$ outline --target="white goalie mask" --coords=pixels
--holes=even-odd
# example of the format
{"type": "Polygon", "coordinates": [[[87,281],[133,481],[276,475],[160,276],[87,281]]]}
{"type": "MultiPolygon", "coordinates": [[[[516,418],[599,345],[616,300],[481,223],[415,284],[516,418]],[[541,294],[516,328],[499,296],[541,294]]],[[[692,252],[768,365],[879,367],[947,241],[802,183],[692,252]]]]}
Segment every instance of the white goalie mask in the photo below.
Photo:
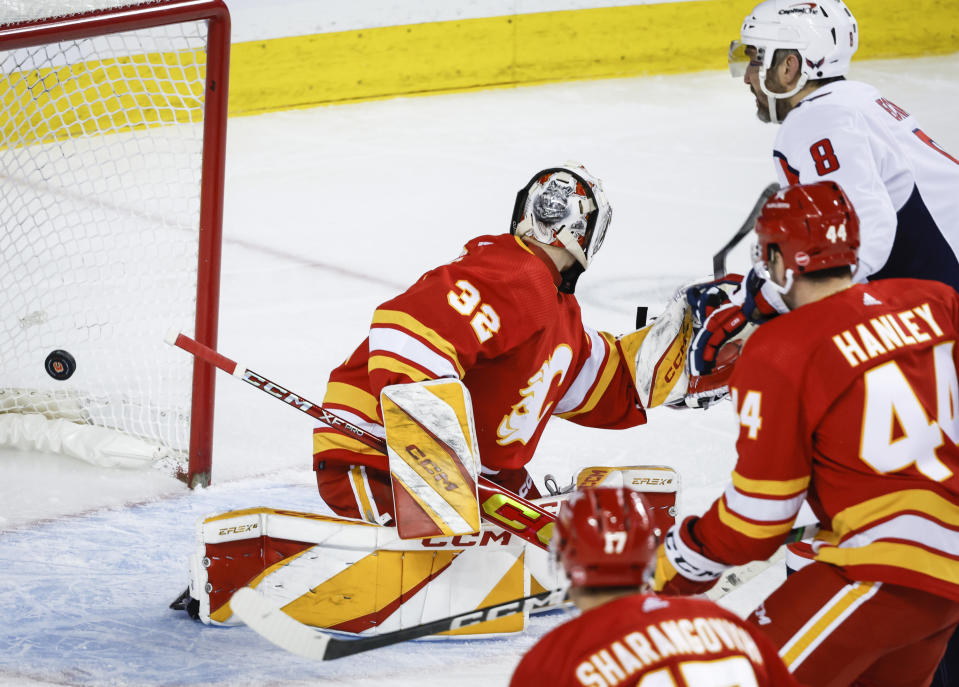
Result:
{"type": "Polygon", "coordinates": [[[739,39],[731,43],[729,53],[729,69],[734,77],[741,78],[752,61],[745,51],[748,46],[756,49],[755,60],[760,63],[759,84],[769,103],[771,117],[776,121],[775,100],[791,97],[800,91],[807,81],[843,76],[848,72],[852,56],[858,48],[859,38],[857,22],[851,12],[842,0],[819,0],[815,2],[801,2],[794,0],[766,0],[755,7],[744,20],[739,39]],[[767,71],[772,67],[775,51],[781,49],[795,49],[801,57],[801,74],[796,86],[790,92],[778,93],[769,91],[766,86],[767,71]]]}
{"type": "Polygon", "coordinates": [[[539,172],[518,192],[510,232],[517,236],[528,236],[544,244],[563,247],[573,255],[582,269],[586,269],[603,242],[611,217],[611,208],[606,198],[601,181],[577,163],[568,163],[564,166],[545,169],[539,172]]]}

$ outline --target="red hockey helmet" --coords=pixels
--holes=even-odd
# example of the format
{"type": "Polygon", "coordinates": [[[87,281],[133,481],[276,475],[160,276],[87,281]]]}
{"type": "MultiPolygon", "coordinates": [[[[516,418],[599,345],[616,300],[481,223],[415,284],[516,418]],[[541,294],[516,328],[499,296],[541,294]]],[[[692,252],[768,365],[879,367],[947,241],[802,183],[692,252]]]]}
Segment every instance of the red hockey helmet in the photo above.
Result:
{"type": "Polygon", "coordinates": [[[839,185],[830,180],[811,184],[787,186],[772,196],[764,205],[755,227],[758,240],[758,258],[765,263],[770,259],[770,246],[776,246],[783,257],[785,266],[797,275],[840,266],[855,266],[860,242],[858,217],[849,199],[839,185]]]}
{"type": "Polygon", "coordinates": [[[573,494],[560,508],[551,545],[554,553],[564,568],[574,587],[614,587],[639,586],[648,580],[654,562],[657,543],[645,500],[638,492],[624,487],[595,487],[581,489],[573,494]]]}

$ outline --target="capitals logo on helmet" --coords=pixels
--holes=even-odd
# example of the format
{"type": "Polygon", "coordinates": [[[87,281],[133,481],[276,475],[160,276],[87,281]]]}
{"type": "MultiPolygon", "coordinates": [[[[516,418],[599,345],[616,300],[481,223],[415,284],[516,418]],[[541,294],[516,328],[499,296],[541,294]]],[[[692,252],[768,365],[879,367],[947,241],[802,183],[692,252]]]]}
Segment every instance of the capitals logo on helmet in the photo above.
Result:
{"type": "Polygon", "coordinates": [[[582,269],[586,269],[603,242],[611,217],[611,208],[606,198],[601,180],[591,175],[583,166],[570,162],[563,166],[545,169],[537,173],[517,195],[510,232],[518,236],[528,236],[544,244],[563,247],[573,255],[582,269]]]}
{"type": "Polygon", "coordinates": [[[831,181],[823,181],[812,184],[788,186],[780,190],[766,202],[756,222],[757,246],[756,258],[764,263],[769,260],[771,247],[775,246],[782,256],[785,268],[798,275],[843,266],[856,267],[860,241],[859,220],[851,202],[839,185],[831,181]]]}
{"type": "Polygon", "coordinates": [[[550,547],[575,587],[638,587],[648,581],[652,573],[657,543],[647,504],[640,493],[624,487],[596,487],[580,489],[561,505],[550,547]]]}
{"type": "Polygon", "coordinates": [[[816,2],[798,2],[794,0],[766,0],[755,7],[743,22],[739,39],[731,43],[729,53],[729,67],[733,76],[739,78],[744,75],[747,65],[759,63],[759,86],[770,100],[771,116],[775,122],[776,112],[771,101],[791,97],[800,91],[808,81],[845,76],[849,69],[852,56],[857,51],[859,43],[858,25],[851,12],[842,0],[820,0],[816,2]],[[772,68],[776,50],[796,50],[800,56],[800,76],[794,88],[784,93],[770,91],[766,85],[767,70],[772,68]],[[747,53],[748,47],[755,48],[755,57],[751,58],[747,53]]]}

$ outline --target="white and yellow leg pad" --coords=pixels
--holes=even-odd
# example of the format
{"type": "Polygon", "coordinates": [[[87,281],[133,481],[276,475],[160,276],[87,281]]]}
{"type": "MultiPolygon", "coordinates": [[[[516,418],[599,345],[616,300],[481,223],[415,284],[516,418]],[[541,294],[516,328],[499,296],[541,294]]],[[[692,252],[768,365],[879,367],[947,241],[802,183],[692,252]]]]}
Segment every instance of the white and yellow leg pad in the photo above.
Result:
{"type": "MultiPolygon", "coordinates": [[[[238,623],[228,603],[234,592],[244,586],[254,587],[294,619],[311,626],[364,635],[379,634],[509,601],[559,586],[546,551],[485,522],[476,534],[408,540],[399,539],[396,529],[327,516],[265,508],[254,508],[209,516],[198,524],[196,549],[191,561],[191,595],[199,600],[201,621],[224,626],[238,623]]],[[[524,630],[527,614],[517,613],[449,632],[456,635],[513,633],[524,630]]]]}
{"type": "Polygon", "coordinates": [[[576,479],[577,487],[592,487],[601,486],[626,487],[642,493],[651,510],[651,519],[655,527],[659,529],[662,535],[674,524],[678,511],[678,501],[681,484],[679,473],[669,466],[639,465],[637,466],[602,467],[590,467],[582,469],[576,479]]]}
{"type": "Polygon", "coordinates": [[[386,437],[394,501],[394,515],[400,539],[476,534],[480,528],[480,514],[477,491],[480,460],[469,392],[460,380],[440,379],[416,383],[388,386],[382,390],[380,400],[386,437]]]}

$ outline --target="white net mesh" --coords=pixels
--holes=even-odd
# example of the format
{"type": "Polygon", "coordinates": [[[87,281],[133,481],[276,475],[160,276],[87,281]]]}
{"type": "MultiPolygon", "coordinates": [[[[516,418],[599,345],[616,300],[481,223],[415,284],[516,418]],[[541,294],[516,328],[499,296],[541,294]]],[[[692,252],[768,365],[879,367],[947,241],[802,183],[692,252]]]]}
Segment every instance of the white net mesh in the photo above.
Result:
{"type": "Polygon", "coordinates": [[[189,356],[163,344],[164,333],[171,325],[192,334],[195,314],[206,57],[206,21],[198,21],[7,51],[0,40],[0,101],[5,116],[0,121],[0,290],[3,300],[0,321],[0,413],[41,413],[54,417],[59,407],[70,406],[74,420],[120,430],[183,454],[188,450],[193,365],[189,356]],[[43,369],[46,356],[55,349],[67,350],[77,360],[76,372],[66,381],[56,381],[43,369]]]}
{"type": "Polygon", "coordinates": [[[0,5],[0,25],[51,18],[67,16],[99,10],[159,3],[161,0],[1,0],[0,5]]]}

